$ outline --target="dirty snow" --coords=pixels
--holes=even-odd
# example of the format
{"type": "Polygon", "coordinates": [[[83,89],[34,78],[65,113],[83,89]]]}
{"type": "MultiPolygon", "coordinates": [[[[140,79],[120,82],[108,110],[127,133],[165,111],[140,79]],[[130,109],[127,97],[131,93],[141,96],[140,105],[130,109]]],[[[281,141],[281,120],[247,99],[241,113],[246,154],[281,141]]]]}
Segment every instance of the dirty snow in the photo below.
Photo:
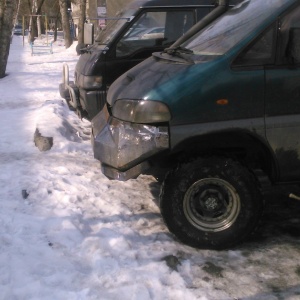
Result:
{"type": "Polygon", "coordinates": [[[247,242],[234,249],[223,251],[197,250],[178,243],[168,232],[161,218],[158,207],[159,185],[152,177],[144,176],[126,182],[110,181],[102,175],[98,162],[93,157],[90,141],[90,122],[78,119],[74,112],[69,111],[58,91],[63,63],[68,63],[72,75],[78,57],[75,50],[76,43],[66,51],[62,42],[54,43],[54,54],[31,56],[28,44],[22,45],[22,37],[15,36],[11,47],[6,77],[0,80],[0,276],[0,299],[50,299],[120,299],[124,300],[173,299],[248,299],[300,299],[300,202],[290,200],[277,193],[268,198],[276,200],[268,209],[258,233],[247,242]],[[54,147],[49,152],[40,152],[34,145],[33,136],[37,127],[43,135],[54,137],[54,147]]]}

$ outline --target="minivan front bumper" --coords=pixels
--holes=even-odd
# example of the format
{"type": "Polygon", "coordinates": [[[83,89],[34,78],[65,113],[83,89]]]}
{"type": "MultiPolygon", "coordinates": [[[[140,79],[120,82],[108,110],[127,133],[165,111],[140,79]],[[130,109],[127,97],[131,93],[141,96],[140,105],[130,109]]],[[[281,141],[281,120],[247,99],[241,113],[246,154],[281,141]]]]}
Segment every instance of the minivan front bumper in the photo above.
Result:
{"type": "Polygon", "coordinates": [[[115,179],[124,181],[136,177],[145,171],[149,166],[147,160],[154,155],[169,148],[169,135],[167,126],[157,126],[131,123],[119,120],[109,115],[106,105],[101,112],[92,120],[92,141],[94,157],[101,162],[102,170],[104,175],[111,179],[115,179]]]}

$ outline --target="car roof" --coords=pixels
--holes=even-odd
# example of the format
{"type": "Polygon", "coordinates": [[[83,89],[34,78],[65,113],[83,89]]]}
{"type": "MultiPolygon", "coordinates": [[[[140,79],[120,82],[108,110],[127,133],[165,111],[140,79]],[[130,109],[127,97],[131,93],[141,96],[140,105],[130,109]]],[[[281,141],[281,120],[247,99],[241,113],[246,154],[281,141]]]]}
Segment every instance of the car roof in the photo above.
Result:
{"type": "Polygon", "coordinates": [[[137,0],[132,2],[129,6],[130,7],[142,7],[144,8],[149,7],[153,8],[158,7],[172,7],[191,6],[201,6],[205,5],[214,6],[214,5],[216,1],[214,0],[171,0],[173,1],[167,0],[137,0]]]}
{"type": "MultiPolygon", "coordinates": [[[[142,8],[151,7],[149,8],[162,7],[180,7],[184,6],[184,7],[188,6],[197,7],[206,6],[210,6],[212,7],[216,6],[217,0],[136,0],[132,2],[131,2],[128,7],[131,8],[135,8],[135,9],[139,7],[142,8]]],[[[231,5],[235,5],[245,0],[229,0],[229,4],[231,5]]]]}

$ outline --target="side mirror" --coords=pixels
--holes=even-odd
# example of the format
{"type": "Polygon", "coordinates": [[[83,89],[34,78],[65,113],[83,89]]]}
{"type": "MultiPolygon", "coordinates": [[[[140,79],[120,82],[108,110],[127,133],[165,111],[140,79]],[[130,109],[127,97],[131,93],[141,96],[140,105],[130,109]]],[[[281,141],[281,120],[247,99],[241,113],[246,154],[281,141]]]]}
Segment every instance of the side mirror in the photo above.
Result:
{"type": "Polygon", "coordinates": [[[77,44],[76,49],[77,55],[81,55],[81,54],[85,53],[86,49],[86,45],[84,44],[77,44]]]}
{"type": "Polygon", "coordinates": [[[290,61],[294,63],[299,64],[300,62],[300,28],[291,28],[289,32],[289,39],[287,49],[287,54],[290,61]]]}
{"type": "Polygon", "coordinates": [[[94,25],[91,23],[85,23],[84,26],[84,44],[87,45],[92,45],[94,42],[94,25]]]}

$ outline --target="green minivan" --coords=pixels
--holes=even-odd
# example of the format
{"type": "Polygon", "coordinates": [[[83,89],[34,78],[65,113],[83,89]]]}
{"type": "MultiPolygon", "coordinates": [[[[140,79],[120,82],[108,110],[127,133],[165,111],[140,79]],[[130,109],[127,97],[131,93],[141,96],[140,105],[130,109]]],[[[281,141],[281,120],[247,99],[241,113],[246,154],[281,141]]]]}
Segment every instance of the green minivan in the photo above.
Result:
{"type": "MultiPolygon", "coordinates": [[[[194,247],[220,249],[231,247],[244,240],[255,230],[263,212],[263,192],[273,186],[281,184],[300,183],[300,0],[244,0],[183,43],[153,54],[150,58],[127,72],[115,81],[109,90],[105,107],[92,121],[92,141],[95,159],[100,160],[103,173],[109,178],[123,180],[134,178],[143,173],[151,174],[158,178],[165,174],[160,195],[161,213],[168,228],[179,240],[194,247]]],[[[300,198],[291,191],[289,197],[300,198]]]]}

